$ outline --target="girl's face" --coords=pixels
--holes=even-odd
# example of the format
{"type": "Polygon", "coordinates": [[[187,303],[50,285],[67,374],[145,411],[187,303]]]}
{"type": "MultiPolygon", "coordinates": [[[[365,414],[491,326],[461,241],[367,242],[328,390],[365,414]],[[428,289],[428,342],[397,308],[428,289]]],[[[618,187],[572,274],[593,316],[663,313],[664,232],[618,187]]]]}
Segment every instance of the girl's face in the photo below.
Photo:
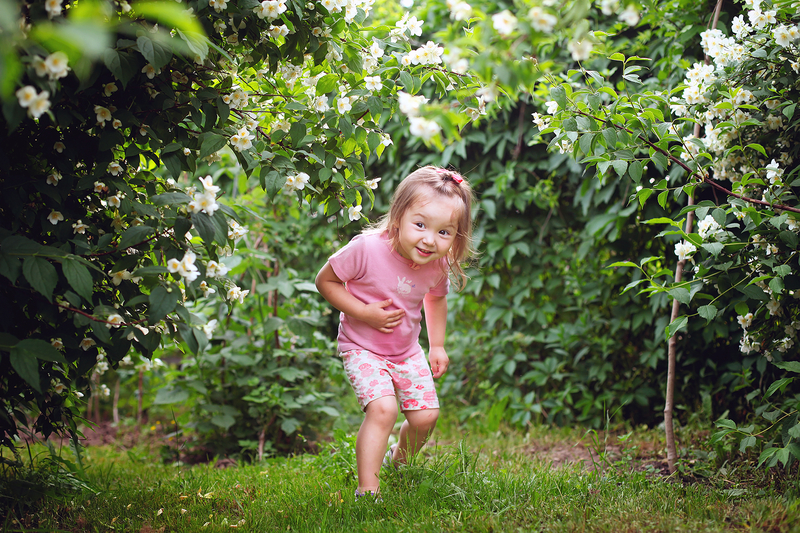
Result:
{"type": "Polygon", "coordinates": [[[453,244],[457,233],[457,219],[459,203],[457,198],[435,197],[415,203],[406,211],[400,219],[398,229],[398,252],[403,257],[419,265],[423,265],[446,256],[453,244]]]}

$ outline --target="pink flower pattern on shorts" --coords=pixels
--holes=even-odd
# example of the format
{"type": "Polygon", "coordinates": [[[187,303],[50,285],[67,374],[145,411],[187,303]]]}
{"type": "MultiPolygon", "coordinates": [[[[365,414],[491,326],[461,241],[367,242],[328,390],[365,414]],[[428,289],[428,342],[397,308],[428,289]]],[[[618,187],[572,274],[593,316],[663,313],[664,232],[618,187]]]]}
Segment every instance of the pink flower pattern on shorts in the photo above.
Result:
{"type": "Polygon", "coordinates": [[[439,408],[439,403],[428,361],[422,352],[398,363],[392,363],[366,350],[351,350],[340,354],[343,361],[345,371],[363,410],[373,400],[386,396],[396,396],[400,403],[402,411],[439,408]]]}

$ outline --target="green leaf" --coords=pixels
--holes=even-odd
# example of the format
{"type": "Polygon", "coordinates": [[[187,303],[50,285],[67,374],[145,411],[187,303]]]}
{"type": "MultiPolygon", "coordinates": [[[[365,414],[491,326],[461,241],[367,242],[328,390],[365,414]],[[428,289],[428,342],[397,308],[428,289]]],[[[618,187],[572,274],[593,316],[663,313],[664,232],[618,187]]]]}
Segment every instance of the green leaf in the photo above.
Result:
{"type": "Polygon", "coordinates": [[[800,362],[796,361],[783,361],[785,362],[774,363],[777,367],[791,372],[800,373],[800,362]]]}
{"type": "Polygon", "coordinates": [[[148,315],[148,320],[151,325],[154,325],[164,318],[166,315],[174,310],[178,300],[179,291],[173,288],[170,293],[164,286],[160,285],[152,289],[149,300],[150,304],[148,315]]]}
{"type": "Polygon", "coordinates": [[[320,95],[328,93],[336,89],[339,81],[339,77],[335,74],[327,74],[318,80],[316,87],[316,94],[320,95]]]}
{"type": "Polygon", "coordinates": [[[688,321],[688,317],[684,315],[677,318],[668,325],[665,330],[666,337],[667,341],[679,331],[686,328],[688,321]]]}
{"type": "Polygon", "coordinates": [[[558,85],[550,88],[550,95],[552,99],[558,103],[560,111],[566,109],[567,105],[566,91],[562,85],[558,85]]]}
{"type": "Polygon", "coordinates": [[[49,343],[40,339],[24,339],[15,346],[15,349],[24,351],[43,361],[55,362],[67,364],[67,361],[61,353],[49,343]]]}
{"type": "Polygon", "coordinates": [[[745,453],[746,449],[750,447],[755,446],[756,442],[756,436],[749,436],[742,439],[739,449],[741,453],[745,453]]]}
{"type": "Polygon", "coordinates": [[[211,417],[211,421],[213,424],[226,430],[235,424],[236,421],[234,417],[229,414],[222,413],[216,414],[211,417]]]}
{"type": "Polygon", "coordinates": [[[32,287],[38,292],[46,297],[48,301],[52,301],[52,295],[58,280],[58,275],[54,266],[48,260],[35,256],[29,256],[24,260],[22,269],[25,278],[32,287]]]}
{"type": "Polygon", "coordinates": [[[221,149],[226,145],[228,140],[226,136],[211,132],[205,132],[199,136],[200,146],[199,158],[203,158],[215,153],[221,149]]]}
{"type": "Polygon", "coordinates": [[[286,177],[277,171],[273,170],[268,173],[264,179],[263,185],[268,195],[273,200],[277,194],[282,188],[286,181],[286,177]]]}
{"type": "Polygon", "coordinates": [[[710,323],[710,321],[714,319],[717,314],[717,308],[712,304],[702,306],[698,307],[698,313],[701,317],[706,319],[706,324],[710,323]]]}
{"type": "Polygon", "coordinates": [[[205,213],[201,212],[192,215],[192,221],[200,236],[207,245],[209,245],[214,241],[216,229],[216,226],[210,217],[205,213]]]}
{"type": "Polygon", "coordinates": [[[191,200],[190,196],[182,192],[168,192],[150,197],[150,201],[156,206],[175,205],[181,205],[188,204],[191,200]]]}
{"type": "Polygon", "coordinates": [[[628,166],[628,173],[635,183],[640,183],[643,171],[643,166],[641,162],[637,160],[638,161],[632,161],[628,166]]]}
{"type": "Polygon", "coordinates": [[[183,388],[169,387],[158,389],[155,399],[153,400],[153,404],[159,405],[184,402],[189,399],[190,395],[189,391],[183,388]]]}
{"type": "Polygon", "coordinates": [[[766,449],[760,454],[758,462],[759,467],[766,461],[774,456],[779,449],[772,447],[767,449],[766,449]]]}
{"type": "Polygon", "coordinates": [[[668,291],[668,294],[683,304],[688,305],[691,300],[690,294],[688,289],[681,287],[677,287],[668,291]]]}
{"type": "Polygon", "coordinates": [[[122,83],[123,87],[126,87],[128,82],[141,70],[141,63],[135,55],[127,52],[114,50],[109,48],[104,52],[103,59],[106,66],[117,79],[122,83]]]}
{"type": "Polygon", "coordinates": [[[150,235],[154,233],[154,229],[152,227],[144,225],[138,225],[128,228],[122,235],[119,241],[118,248],[123,250],[137,244],[139,244],[146,240],[150,235]]]}
{"type": "Polygon", "coordinates": [[[795,380],[795,378],[791,377],[782,378],[772,383],[765,394],[764,399],[768,398],[772,395],[779,390],[784,388],[795,380]]]}
{"type": "Polygon", "coordinates": [[[290,137],[292,141],[292,145],[296,148],[300,146],[306,134],[306,127],[304,123],[300,122],[295,122],[291,125],[290,132],[290,137]]]}
{"type": "Polygon", "coordinates": [[[21,263],[19,259],[5,254],[0,254],[0,273],[11,281],[12,284],[15,284],[21,270],[21,263]]]}
{"type": "Polygon", "coordinates": [[[745,146],[745,149],[749,148],[759,152],[760,153],[766,157],[767,157],[767,155],[766,151],[762,145],[756,143],[752,143],[745,146]]]}
{"type": "Polygon", "coordinates": [[[36,356],[26,350],[15,347],[10,350],[10,362],[12,367],[22,379],[38,392],[42,393],[41,382],[39,374],[39,364],[36,356]]]}
{"type": "Polygon", "coordinates": [[[78,295],[82,296],[87,302],[91,303],[93,294],[93,281],[90,273],[87,267],[75,260],[66,259],[62,261],[62,270],[68,282],[78,295]]]}
{"type": "Polygon", "coordinates": [[[660,193],[659,194],[657,198],[659,205],[664,209],[666,209],[666,201],[668,197],[668,191],[664,191],[660,193]]]}
{"type": "Polygon", "coordinates": [[[399,78],[400,78],[400,82],[403,86],[406,92],[413,94],[413,86],[414,88],[413,77],[408,72],[404,71],[400,71],[399,78]]]}
{"type": "Polygon", "coordinates": [[[716,421],[716,426],[720,428],[724,428],[734,430],[738,429],[737,428],[737,426],[735,422],[729,419],[721,419],[716,421]]]}
{"type": "Polygon", "coordinates": [[[614,160],[611,164],[615,171],[618,177],[624,176],[628,168],[628,163],[623,160],[614,160]]]}
{"type": "Polygon", "coordinates": [[[168,64],[172,57],[172,50],[168,48],[158,41],[152,39],[146,35],[140,35],[137,39],[137,46],[140,52],[149,63],[157,70],[161,69],[168,64]]]}
{"type": "Polygon", "coordinates": [[[702,243],[702,248],[708,251],[715,257],[716,257],[721,253],[724,248],[724,246],[722,243],[713,242],[709,243],[702,243]]]}

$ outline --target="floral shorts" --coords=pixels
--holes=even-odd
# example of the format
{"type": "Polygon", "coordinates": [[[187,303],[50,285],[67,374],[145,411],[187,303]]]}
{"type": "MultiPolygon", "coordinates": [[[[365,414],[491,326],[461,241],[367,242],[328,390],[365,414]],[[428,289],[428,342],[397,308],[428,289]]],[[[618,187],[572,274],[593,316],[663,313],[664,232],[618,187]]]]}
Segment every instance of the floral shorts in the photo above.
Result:
{"type": "Polygon", "coordinates": [[[387,396],[397,396],[402,411],[440,408],[431,371],[425,355],[421,352],[396,364],[365,350],[351,350],[340,354],[344,367],[363,411],[372,400],[387,396]]]}

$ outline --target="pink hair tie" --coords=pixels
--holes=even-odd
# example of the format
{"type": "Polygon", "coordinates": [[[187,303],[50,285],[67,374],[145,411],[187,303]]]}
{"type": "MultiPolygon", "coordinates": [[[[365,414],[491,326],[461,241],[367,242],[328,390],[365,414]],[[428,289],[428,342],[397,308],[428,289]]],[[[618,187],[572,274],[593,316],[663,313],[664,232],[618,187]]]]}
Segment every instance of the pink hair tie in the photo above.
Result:
{"type": "Polygon", "coordinates": [[[450,179],[452,179],[455,183],[460,184],[463,182],[463,177],[459,174],[448,170],[443,168],[440,168],[436,170],[439,173],[449,173],[450,175],[450,179]]]}

